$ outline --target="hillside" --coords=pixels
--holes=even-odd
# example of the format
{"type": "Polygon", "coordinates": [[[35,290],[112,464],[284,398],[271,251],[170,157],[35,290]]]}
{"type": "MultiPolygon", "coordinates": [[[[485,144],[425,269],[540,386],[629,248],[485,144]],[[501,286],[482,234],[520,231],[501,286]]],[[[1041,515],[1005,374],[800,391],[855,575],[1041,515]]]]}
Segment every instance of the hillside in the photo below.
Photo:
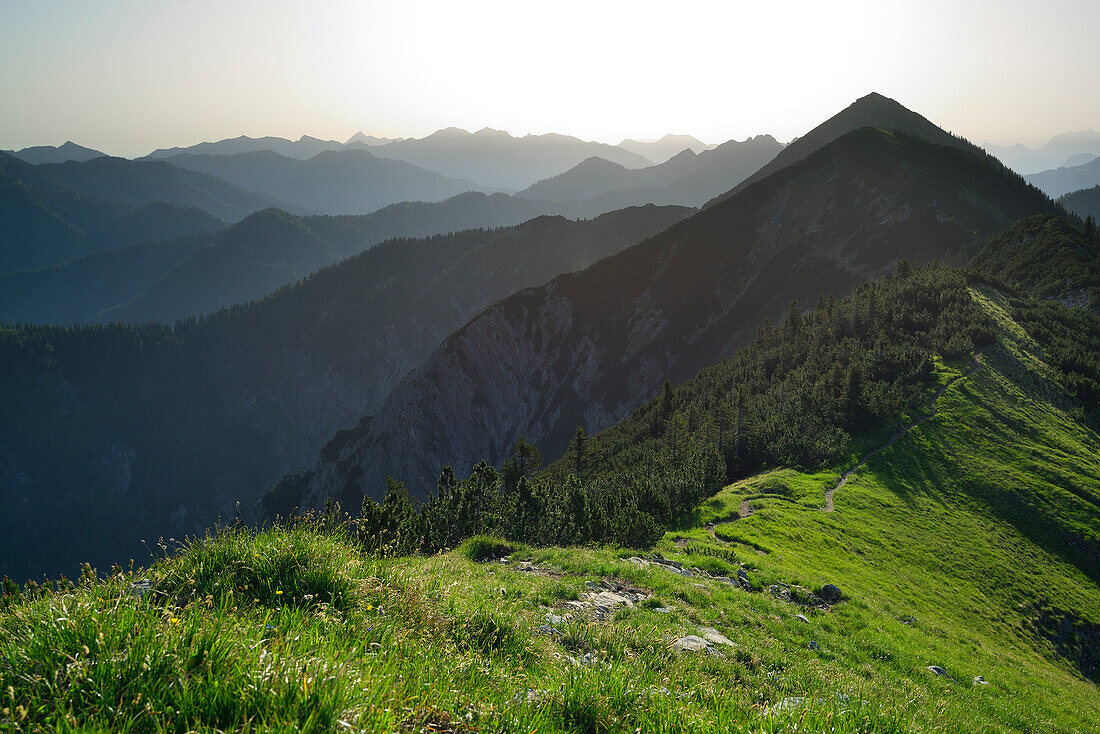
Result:
{"type": "Polygon", "coordinates": [[[1071,192],[1058,198],[1058,202],[1068,210],[1083,218],[1089,216],[1100,219],[1100,185],[1090,188],[1071,192]]]}
{"type": "Polygon", "coordinates": [[[825,295],[840,295],[892,268],[901,258],[919,263],[959,256],[1019,216],[1053,210],[1053,203],[987,157],[865,127],[639,245],[578,274],[562,276],[543,287],[521,292],[495,305],[447,339],[431,358],[396,387],[380,410],[353,432],[335,437],[309,473],[287,481],[304,506],[316,508],[333,493],[381,495],[386,475],[405,481],[416,496],[429,492],[444,464],[463,472],[482,458],[499,465],[521,433],[542,446],[548,457],[561,456],[578,423],[591,431],[609,427],[668,380],[677,383],[733,353],[767,320],[782,317],[793,299],[806,305],[825,295]]]}
{"type": "Polygon", "coordinates": [[[732,188],[774,158],[783,146],[770,136],[764,135],[740,141],[730,141],[698,154],[685,150],[661,164],[637,169],[629,169],[599,158],[591,158],[560,175],[538,182],[515,195],[521,197],[579,203],[583,200],[597,208],[642,204],[649,203],[700,206],[715,196],[732,188]]]}
{"type": "MultiPolygon", "coordinates": [[[[256,534],[237,528],[184,544],[166,543],[167,556],[147,569],[117,569],[103,582],[86,573],[75,587],[3,597],[0,606],[0,686],[9,686],[8,724],[117,729],[119,720],[192,730],[239,729],[260,718],[271,728],[455,731],[714,731],[929,732],[1090,732],[1100,712],[1096,648],[1100,598],[1085,544],[1065,542],[1064,527],[1100,540],[1100,435],[1077,420],[1059,368],[1045,360],[1041,323],[1059,324],[1071,339],[1100,338],[1100,321],[1053,304],[1040,322],[1025,316],[1029,306],[948,272],[927,271],[874,285],[885,293],[919,293],[946,277],[952,294],[968,294],[947,310],[985,323],[987,340],[973,359],[937,360],[913,406],[913,426],[885,447],[891,425],[871,428],[859,450],[883,447],[861,466],[857,454],[808,472],[788,467],[753,474],[704,499],[651,545],[547,547],[477,537],[441,554],[401,554],[395,536],[370,534],[370,525],[331,517],[256,534]],[[55,689],[33,671],[62,670],[81,684],[55,689]],[[823,511],[826,493],[857,465],[833,496],[832,511],[823,511]]],[[[694,396],[722,390],[701,376],[676,392],[675,413],[687,419],[694,396]]],[[[810,335],[833,322],[823,310],[802,325],[810,335]]],[[[907,313],[893,300],[883,313],[907,313]]],[[[853,297],[833,308],[865,305],[853,297]]]]}
{"type": "MultiPolygon", "coordinates": [[[[232,516],[236,501],[249,502],[285,473],[309,464],[329,437],[375,410],[395,383],[430,354],[440,340],[496,300],[522,288],[538,285],[561,273],[585,267],[668,227],[688,213],[684,209],[647,207],[580,222],[545,216],[513,228],[469,231],[421,240],[392,240],[324,270],[261,301],[167,327],[116,324],[68,329],[40,326],[0,329],[0,487],[1,514],[15,525],[0,527],[0,573],[22,578],[69,572],[82,557],[101,565],[140,554],[139,539],[199,533],[219,516],[232,516]]],[[[326,246],[361,237],[354,218],[297,219],[273,211],[241,224],[255,229],[288,228],[306,245],[326,246]]]]}
{"type": "Polygon", "coordinates": [[[449,178],[401,161],[379,158],[365,150],[329,150],[303,161],[266,150],[232,155],[173,155],[163,159],[179,168],[211,174],[246,189],[263,192],[311,211],[326,214],[365,214],[400,201],[438,201],[469,191],[487,191],[470,181],[449,178]]]}
{"type": "Polygon", "coordinates": [[[722,194],[707,204],[709,206],[737,193],[752,184],[769,176],[773,173],[806,157],[826,144],[856,129],[868,126],[887,131],[899,131],[944,146],[956,148],[971,153],[982,154],[982,151],[968,142],[945,131],[922,116],[906,108],[895,101],[877,93],[870,93],[789,144],[770,161],[731,190],[722,194]]]}
{"type": "Polygon", "coordinates": [[[1100,308],[1100,241],[1094,235],[1091,240],[1077,227],[1054,215],[1041,215],[1021,220],[991,241],[975,256],[970,265],[984,273],[1032,297],[1059,301],[1068,306],[1100,308]]]}
{"type": "Polygon", "coordinates": [[[190,234],[215,231],[225,226],[223,221],[201,209],[158,202],[134,205],[99,199],[69,190],[51,190],[51,185],[39,175],[39,168],[0,153],[0,276],[12,273],[57,265],[99,251],[121,249],[140,242],[163,240],[190,234]]]}
{"type": "Polygon", "coordinates": [[[1053,198],[1059,197],[1073,191],[1095,187],[1100,185],[1100,158],[1096,158],[1082,165],[1047,170],[1025,176],[1025,180],[1046,193],[1053,198]]]}
{"type": "Polygon", "coordinates": [[[1031,174],[1060,167],[1078,165],[1086,161],[1070,162],[1075,158],[1086,156],[1090,159],[1100,154],[1100,132],[1093,130],[1083,130],[1057,134],[1039,148],[1032,148],[1018,143],[1012,146],[984,145],[985,149],[1003,162],[1006,166],[1023,175],[1031,174]]]}

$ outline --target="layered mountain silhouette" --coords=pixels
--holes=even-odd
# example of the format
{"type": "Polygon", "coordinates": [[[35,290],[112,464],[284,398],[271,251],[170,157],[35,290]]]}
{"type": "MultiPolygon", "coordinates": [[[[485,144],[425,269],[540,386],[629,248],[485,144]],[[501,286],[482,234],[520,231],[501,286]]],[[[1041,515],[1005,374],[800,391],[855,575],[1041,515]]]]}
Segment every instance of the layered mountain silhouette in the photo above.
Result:
{"type": "Polygon", "coordinates": [[[511,226],[541,215],[556,214],[574,217],[602,213],[585,202],[578,204],[525,199],[507,195],[470,192],[439,202],[405,202],[394,204],[367,215],[340,217],[300,217],[277,210],[260,212],[226,230],[199,240],[187,240],[194,247],[182,247],[175,241],[158,253],[156,246],[143,245],[110,257],[90,256],[59,267],[12,275],[7,296],[0,295],[0,320],[63,324],[116,321],[169,323],[263,296],[320,268],[360,252],[384,240],[397,237],[422,237],[477,228],[511,226]],[[281,225],[270,227],[253,226],[252,218],[281,225]],[[303,237],[301,227],[319,236],[303,237]],[[344,233],[330,240],[329,233],[344,233]]]}
{"type": "Polygon", "coordinates": [[[690,150],[694,153],[698,154],[718,146],[704,143],[690,135],[682,135],[668,134],[657,140],[643,140],[625,139],[617,145],[621,148],[643,156],[657,164],[662,163],[685,150],[690,150]]]}
{"type": "MultiPolygon", "coordinates": [[[[681,208],[643,207],[580,222],[543,216],[513,228],[479,229],[425,239],[388,241],[258,302],[169,327],[118,324],[72,329],[36,326],[0,330],[0,390],[5,408],[0,414],[0,569],[21,578],[68,572],[81,560],[99,564],[140,553],[139,538],[200,532],[218,517],[235,514],[234,501],[254,498],[287,472],[308,465],[333,432],[376,410],[393,385],[432,351],[441,339],[501,297],[589,265],[666,228],[690,212],[681,208]]],[[[292,229],[297,239],[319,247],[357,236],[356,218],[297,218],[277,212],[265,212],[240,224],[252,230],[292,229]]]]}
{"type": "MultiPolygon", "coordinates": [[[[6,154],[0,154],[0,276],[25,270],[48,267],[99,251],[123,248],[139,242],[163,240],[194,233],[213,232],[223,227],[224,221],[197,207],[155,202],[136,205],[104,200],[61,186],[40,172],[43,167],[31,165],[6,154]]],[[[0,295],[5,301],[14,298],[11,292],[0,295]]]]}
{"type": "Polygon", "coordinates": [[[78,145],[70,140],[59,146],[37,146],[25,148],[17,151],[3,151],[31,164],[56,163],[64,163],[70,161],[82,162],[106,155],[100,151],[78,145]]]}
{"type": "Polygon", "coordinates": [[[648,203],[698,206],[739,183],[774,158],[784,147],[768,134],[741,141],[731,141],[699,154],[685,150],[661,164],[638,169],[629,169],[604,159],[593,157],[564,173],[539,182],[516,194],[520,197],[562,201],[586,202],[593,210],[648,203]]]}
{"type": "Polygon", "coordinates": [[[190,146],[157,149],[145,157],[151,159],[160,159],[183,155],[233,155],[263,151],[270,151],[286,157],[304,160],[311,158],[323,152],[350,149],[362,150],[379,146],[394,141],[384,138],[378,138],[358,132],[343,143],[333,140],[323,140],[305,135],[295,141],[284,138],[269,136],[254,138],[242,135],[235,138],[212,142],[205,142],[190,146]]]}
{"type": "Polygon", "coordinates": [[[1058,168],[1024,176],[1026,180],[1052,197],[1058,197],[1071,192],[1100,185],[1100,158],[1094,158],[1089,162],[1078,166],[1058,168]]]}
{"type": "MultiPolygon", "coordinates": [[[[339,434],[322,452],[313,470],[286,479],[272,496],[275,507],[315,507],[331,496],[347,504],[366,494],[379,497],[386,475],[407,481],[415,493],[428,492],[443,465],[464,473],[475,461],[501,462],[521,434],[541,445],[546,456],[560,456],[578,423],[590,430],[604,429],[657,390],[665,378],[677,383],[734,352],[768,319],[782,316],[793,299],[806,305],[827,294],[837,295],[892,268],[902,257],[917,263],[964,254],[981,239],[1021,216],[1055,210],[1052,202],[995,160],[940,131],[933,140],[863,126],[823,146],[797,162],[756,181],[665,232],[577,274],[562,276],[542,287],[525,290],[492,306],[456,333],[395,388],[379,411],[352,431],[339,434]]],[[[873,121],[911,121],[913,113],[880,97],[874,101],[873,121]]],[[[815,131],[808,140],[821,140],[825,132],[815,131]]]]}
{"type": "Polygon", "coordinates": [[[1058,198],[1058,203],[1062,205],[1068,210],[1083,218],[1089,216],[1100,219],[1100,185],[1089,188],[1071,192],[1058,198]]]}
{"type": "Polygon", "coordinates": [[[1032,148],[1019,144],[1011,146],[984,145],[987,151],[1002,161],[1005,165],[1023,175],[1045,171],[1061,167],[1067,167],[1087,162],[1079,157],[1086,156],[1093,157],[1100,156],[1100,132],[1091,130],[1062,133],[1055,136],[1039,148],[1032,148]]]}
{"type": "Polygon", "coordinates": [[[452,179],[402,161],[380,158],[365,150],[329,150],[302,161],[270,151],[259,151],[229,155],[207,155],[185,154],[171,156],[163,159],[179,168],[214,175],[243,188],[266,193],[314,212],[325,214],[366,214],[393,203],[404,201],[439,201],[467,191],[487,191],[470,181],[452,179]]]}
{"type": "Polygon", "coordinates": [[[652,165],[652,161],[641,155],[607,144],[583,141],[575,137],[557,134],[531,135],[516,138],[506,132],[485,128],[474,133],[456,128],[446,128],[424,138],[397,141],[371,150],[375,155],[405,161],[449,177],[471,180],[482,186],[515,191],[526,187],[542,179],[559,174],[594,155],[630,168],[652,165]]]}

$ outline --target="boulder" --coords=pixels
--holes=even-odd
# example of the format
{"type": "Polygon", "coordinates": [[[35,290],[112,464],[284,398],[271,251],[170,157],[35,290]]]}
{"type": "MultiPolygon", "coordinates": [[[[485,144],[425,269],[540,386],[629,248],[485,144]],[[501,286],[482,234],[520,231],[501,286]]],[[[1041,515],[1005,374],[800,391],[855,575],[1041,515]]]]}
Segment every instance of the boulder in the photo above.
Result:
{"type": "Polygon", "coordinates": [[[683,651],[702,651],[707,649],[711,644],[705,639],[695,635],[689,635],[675,641],[672,645],[672,650],[683,651]]]}
{"type": "Polygon", "coordinates": [[[831,584],[827,584],[822,587],[820,594],[821,599],[830,605],[838,603],[842,598],[843,594],[838,586],[831,584]]]}

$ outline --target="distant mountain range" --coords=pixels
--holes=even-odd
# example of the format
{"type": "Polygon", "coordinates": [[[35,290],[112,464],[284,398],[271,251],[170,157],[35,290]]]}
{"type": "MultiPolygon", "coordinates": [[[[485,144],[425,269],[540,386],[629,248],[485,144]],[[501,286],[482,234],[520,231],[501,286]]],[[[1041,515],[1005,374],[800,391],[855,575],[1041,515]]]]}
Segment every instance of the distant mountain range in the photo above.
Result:
{"type": "Polygon", "coordinates": [[[997,230],[1021,216],[1054,211],[1054,204],[996,161],[892,101],[874,94],[861,100],[798,141],[814,152],[749,184],[661,234],[577,274],[561,276],[545,286],[518,293],[494,305],[449,338],[395,388],[379,411],[328,444],[312,470],[288,479],[273,494],[278,506],[317,507],[330,497],[345,503],[381,493],[386,475],[407,481],[414,493],[427,493],[444,464],[464,474],[475,461],[502,462],[521,433],[541,445],[545,456],[560,456],[578,424],[592,431],[609,426],[658,390],[666,378],[676,383],[736,351],[767,320],[781,317],[793,299],[807,305],[826,295],[839,295],[887,270],[903,258],[920,264],[936,258],[960,258],[997,230]],[[894,133],[859,124],[891,124],[894,133]],[[839,138],[822,143],[835,130],[839,138]]]}
{"type": "MultiPolygon", "coordinates": [[[[175,328],[118,324],[74,329],[34,326],[0,330],[0,570],[18,578],[53,576],[81,560],[106,568],[111,558],[138,557],[138,538],[193,533],[236,512],[233,501],[253,499],[285,473],[309,464],[329,436],[375,410],[393,385],[433,350],[440,340],[500,297],[544,282],[563,272],[582,269],[673,224],[689,212],[681,208],[644,207],[581,222],[543,216],[513,228],[481,229],[417,240],[393,239],[253,304],[186,321],[175,328]]],[[[257,242],[303,242],[313,247],[341,247],[339,241],[359,238],[369,223],[362,218],[298,217],[266,211],[225,232],[240,240],[246,231],[264,235],[257,242]]]]}
{"type": "Polygon", "coordinates": [[[762,135],[742,141],[730,141],[698,155],[689,150],[685,150],[661,164],[638,169],[630,169],[600,158],[590,158],[566,172],[537,183],[515,195],[519,197],[574,202],[579,206],[585,201],[591,210],[609,210],[625,206],[649,203],[699,206],[718,194],[727,191],[774,158],[784,147],[769,135],[762,135]]]}
{"type": "Polygon", "coordinates": [[[657,140],[645,141],[641,140],[625,139],[617,145],[621,148],[643,156],[657,164],[662,163],[685,150],[690,150],[694,153],[698,154],[716,147],[718,145],[704,143],[689,135],[680,135],[668,134],[657,140]]]}
{"type": "Polygon", "coordinates": [[[1026,180],[1052,197],[1058,197],[1073,191],[1089,188],[1100,185],[1100,158],[1094,158],[1090,162],[1070,167],[1063,167],[1024,176],[1026,180]]]}
{"type": "Polygon", "coordinates": [[[469,191],[491,192],[468,180],[451,179],[403,161],[380,158],[364,149],[354,150],[327,150],[305,160],[289,157],[267,150],[230,155],[180,154],[161,159],[179,168],[211,174],[246,189],[266,193],[314,212],[326,214],[367,214],[390,204],[405,201],[438,201],[469,191]]]}
{"type": "Polygon", "coordinates": [[[81,146],[69,141],[60,146],[37,146],[25,148],[17,151],[2,151],[31,164],[56,163],[64,163],[70,161],[82,162],[106,155],[99,151],[81,146]]]}
{"type": "Polygon", "coordinates": [[[1023,175],[1031,174],[1058,168],[1078,165],[1100,155],[1100,132],[1093,130],[1084,130],[1056,135],[1040,148],[1030,148],[1021,144],[1009,146],[985,145],[985,150],[999,159],[1008,167],[1023,175]]]}
{"type": "MultiPolygon", "coordinates": [[[[197,207],[161,202],[122,202],[106,200],[58,183],[58,168],[67,170],[92,163],[35,166],[0,152],[0,276],[20,271],[52,266],[99,251],[123,248],[140,242],[164,240],[188,234],[216,231],[226,225],[223,220],[197,207]]],[[[14,298],[12,291],[0,294],[0,302],[14,298]]],[[[190,196],[176,198],[195,200],[197,191],[192,191],[190,196]]]]}
{"type": "Polygon", "coordinates": [[[145,158],[158,159],[186,154],[195,155],[234,155],[262,151],[270,151],[286,157],[304,160],[311,158],[323,152],[348,149],[362,150],[387,144],[396,140],[377,137],[358,132],[343,143],[333,140],[323,140],[306,135],[301,136],[297,141],[271,136],[252,138],[243,135],[235,138],[212,142],[205,142],[190,146],[156,149],[145,158]]]}

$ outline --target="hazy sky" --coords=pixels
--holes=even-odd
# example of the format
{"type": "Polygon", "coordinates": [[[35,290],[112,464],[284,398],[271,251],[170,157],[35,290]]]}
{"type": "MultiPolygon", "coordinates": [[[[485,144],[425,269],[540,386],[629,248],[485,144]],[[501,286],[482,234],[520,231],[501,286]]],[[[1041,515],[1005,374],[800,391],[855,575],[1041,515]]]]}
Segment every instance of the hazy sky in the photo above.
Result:
{"type": "Polygon", "coordinates": [[[359,129],[381,136],[422,136],[444,126],[498,128],[517,135],[555,131],[608,142],[684,132],[712,143],[767,132],[783,140],[801,134],[868,91],[879,91],[973,141],[1041,141],[1059,132],[1100,127],[1100,1],[927,0],[856,2],[602,2],[356,1],[158,0],[0,0],[0,149],[74,141],[115,154],[138,155],[163,147],[248,134],[345,139],[359,129]]]}

